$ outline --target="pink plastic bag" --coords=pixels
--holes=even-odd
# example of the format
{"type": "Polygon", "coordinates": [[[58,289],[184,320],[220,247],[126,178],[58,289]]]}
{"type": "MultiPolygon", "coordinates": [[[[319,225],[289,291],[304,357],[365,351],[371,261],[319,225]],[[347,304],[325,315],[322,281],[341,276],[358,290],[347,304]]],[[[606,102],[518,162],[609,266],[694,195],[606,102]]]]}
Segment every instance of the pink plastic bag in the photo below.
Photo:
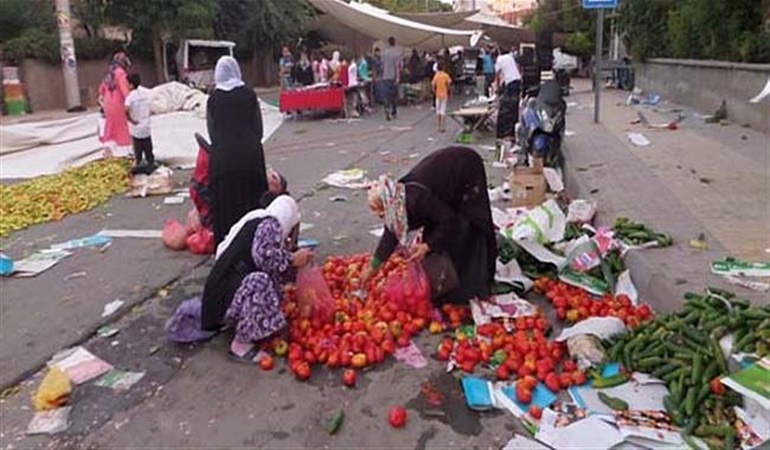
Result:
{"type": "Polygon", "coordinates": [[[199,255],[212,254],[214,251],[214,239],[213,232],[204,228],[202,228],[190,235],[186,239],[186,243],[191,252],[199,255]]]}
{"type": "Polygon", "coordinates": [[[186,226],[186,231],[188,236],[199,231],[202,228],[200,218],[198,211],[194,207],[188,212],[186,226]]]}
{"type": "Polygon", "coordinates": [[[167,219],[165,223],[162,235],[162,239],[165,246],[173,250],[184,250],[187,244],[186,243],[187,233],[185,227],[178,221],[174,219],[167,219]]]}
{"type": "Polygon", "coordinates": [[[392,274],[387,280],[384,287],[386,297],[390,303],[394,304],[398,310],[412,313],[422,317],[423,316],[427,317],[430,313],[431,306],[430,301],[430,290],[428,278],[419,262],[410,262],[405,272],[401,274],[392,274]]]}
{"type": "Polygon", "coordinates": [[[307,266],[300,269],[297,274],[296,287],[300,315],[307,318],[312,316],[313,320],[317,320],[322,323],[331,322],[334,312],[334,301],[328,286],[323,276],[322,268],[315,266],[307,266]]]}

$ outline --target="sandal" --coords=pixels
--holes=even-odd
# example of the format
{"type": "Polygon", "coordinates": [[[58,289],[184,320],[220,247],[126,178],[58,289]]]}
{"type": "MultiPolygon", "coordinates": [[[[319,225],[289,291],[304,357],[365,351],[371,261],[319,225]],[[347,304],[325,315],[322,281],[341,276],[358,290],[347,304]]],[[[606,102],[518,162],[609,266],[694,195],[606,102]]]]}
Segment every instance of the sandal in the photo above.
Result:
{"type": "Polygon", "coordinates": [[[237,362],[245,364],[255,365],[259,364],[259,362],[266,353],[262,351],[261,347],[254,345],[248,351],[241,355],[238,355],[232,352],[232,350],[228,350],[229,356],[231,358],[237,362]]]}

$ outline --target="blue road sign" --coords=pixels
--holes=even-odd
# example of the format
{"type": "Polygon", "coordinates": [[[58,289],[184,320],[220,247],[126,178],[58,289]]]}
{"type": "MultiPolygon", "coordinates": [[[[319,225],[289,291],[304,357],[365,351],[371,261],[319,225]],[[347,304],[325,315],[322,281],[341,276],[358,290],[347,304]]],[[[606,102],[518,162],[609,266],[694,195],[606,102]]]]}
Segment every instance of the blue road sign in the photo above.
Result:
{"type": "Polygon", "coordinates": [[[582,0],[582,4],[583,8],[587,9],[610,8],[616,8],[618,5],[618,0],[582,0]]]}

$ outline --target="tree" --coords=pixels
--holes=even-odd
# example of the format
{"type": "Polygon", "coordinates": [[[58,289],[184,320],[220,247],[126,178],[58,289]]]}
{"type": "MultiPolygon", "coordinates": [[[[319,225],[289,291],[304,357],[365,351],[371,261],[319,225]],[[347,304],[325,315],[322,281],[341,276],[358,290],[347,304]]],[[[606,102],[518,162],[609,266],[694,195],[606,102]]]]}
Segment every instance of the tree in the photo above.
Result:
{"type": "Polygon", "coordinates": [[[592,39],[585,33],[580,31],[576,31],[570,35],[565,45],[565,50],[567,53],[572,54],[584,59],[589,59],[593,52],[594,46],[592,39]]]}
{"type": "Polygon", "coordinates": [[[452,11],[451,5],[435,0],[370,0],[369,3],[376,7],[385,9],[391,12],[417,13],[432,12],[439,12],[452,11]]]}
{"type": "Polygon", "coordinates": [[[163,42],[168,39],[183,38],[202,38],[211,37],[213,33],[212,24],[219,10],[219,1],[215,0],[105,0],[105,14],[107,22],[117,25],[126,25],[134,28],[134,34],[139,34],[149,38],[151,44],[157,79],[163,82],[163,42]]]}

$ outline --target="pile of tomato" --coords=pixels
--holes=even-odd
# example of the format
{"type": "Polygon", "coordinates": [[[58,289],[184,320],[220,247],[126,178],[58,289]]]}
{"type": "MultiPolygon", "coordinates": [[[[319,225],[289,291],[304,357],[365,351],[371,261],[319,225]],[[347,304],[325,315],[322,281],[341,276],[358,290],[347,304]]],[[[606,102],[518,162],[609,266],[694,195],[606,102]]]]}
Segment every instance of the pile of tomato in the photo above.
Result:
{"type": "Polygon", "coordinates": [[[556,280],[552,280],[548,278],[540,278],[535,281],[534,290],[544,295],[550,301],[554,308],[558,319],[571,323],[575,323],[590,317],[615,317],[622,320],[627,326],[633,328],[653,317],[652,310],[645,304],[635,307],[627,296],[622,294],[616,297],[606,294],[598,299],[581,289],[556,280]]]}
{"type": "MultiPolygon", "coordinates": [[[[427,284],[404,283],[408,273],[408,263],[401,257],[391,257],[365,285],[366,298],[360,298],[353,294],[359,289],[361,272],[369,263],[369,255],[355,255],[347,257],[330,257],[323,266],[323,274],[334,301],[333,321],[323,323],[312,317],[301,317],[295,288],[289,286],[285,291],[284,312],[289,323],[289,343],[279,339],[273,340],[273,350],[279,355],[279,347],[288,357],[289,367],[299,380],[309,379],[313,365],[325,365],[329,368],[341,367],[359,369],[382,362],[387,356],[394,354],[397,348],[409,346],[412,338],[428,325],[433,310],[429,297],[429,288],[427,284]],[[388,283],[392,283],[400,289],[388,289],[388,283]]],[[[348,372],[348,386],[351,377],[348,372]]]]}

